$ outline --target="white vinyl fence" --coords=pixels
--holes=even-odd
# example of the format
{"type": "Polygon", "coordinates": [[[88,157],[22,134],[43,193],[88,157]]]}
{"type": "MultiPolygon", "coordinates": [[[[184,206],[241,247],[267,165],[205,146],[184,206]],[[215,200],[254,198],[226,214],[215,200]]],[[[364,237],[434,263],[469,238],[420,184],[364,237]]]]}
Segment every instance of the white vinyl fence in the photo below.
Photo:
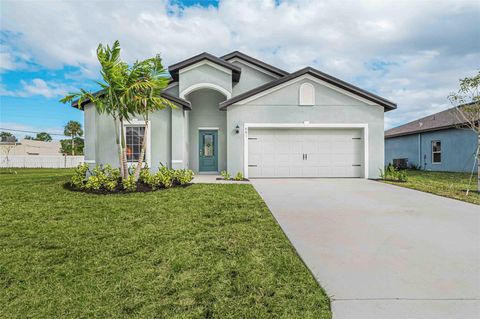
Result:
{"type": "Polygon", "coordinates": [[[9,155],[8,157],[4,155],[0,155],[0,167],[5,168],[9,167],[12,168],[70,168],[75,167],[84,162],[84,156],[74,156],[52,155],[9,155]]]}

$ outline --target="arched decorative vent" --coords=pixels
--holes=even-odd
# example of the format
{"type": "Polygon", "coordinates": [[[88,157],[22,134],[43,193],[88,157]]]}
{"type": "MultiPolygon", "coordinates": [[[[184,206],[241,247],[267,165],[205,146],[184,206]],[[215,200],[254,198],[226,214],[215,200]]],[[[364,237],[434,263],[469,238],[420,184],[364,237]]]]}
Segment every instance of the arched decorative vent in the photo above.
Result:
{"type": "Polygon", "coordinates": [[[310,83],[304,83],[300,85],[299,94],[299,105],[310,106],[315,104],[315,90],[314,86],[310,83]]]}

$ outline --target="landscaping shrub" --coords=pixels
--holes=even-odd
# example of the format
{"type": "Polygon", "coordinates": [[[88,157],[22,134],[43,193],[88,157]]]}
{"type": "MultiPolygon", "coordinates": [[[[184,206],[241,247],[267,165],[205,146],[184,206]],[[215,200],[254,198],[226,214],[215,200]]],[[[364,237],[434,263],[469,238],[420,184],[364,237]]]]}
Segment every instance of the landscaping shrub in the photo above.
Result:
{"type": "Polygon", "coordinates": [[[96,190],[94,191],[103,190],[112,191],[117,188],[120,176],[120,170],[113,168],[108,164],[103,167],[98,165],[92,170],[92,174],[86,181],[84,188],[88,190],[96,190]]]}
{"type": "Polygon", "coordinates": [[[243,176],[242,172],[238,172],[234,178],[234,180],[239,181],[243,181],[244,179],[244,174],[243,176]]]}
{"type": "Polygon", "coordinates": [[[408,180],[407,173],[405,170],[399,170],[392,165],[390,164],[386,166],[385,170],[380,170],[380,175],[382,179],[387,180],[405,182],[408,180]]]}
{"type": "Polygon", "coordinates": [[[71,177],[70,184],[73,188],[78,189],[82,189],[84,186],[84,182],[86,178],[86,172],[87,174],[89,168],[88,164],[80,164],[75,168],[73,176],[71,177]]]}
{"type": "Polygon", "coordinates": [[[192,170],[186,169],[180,169],[174,171],[174,183],[181,185],[185,185],[189,183],[193,180],[194,174],[192,170]]]}
{"type": "Polygon", "coordinates": [[[132,192],[136,191],[137,187],[137,184],[133,175],[130,175],[128,178],[124,179],[123,179],[122,183],[123,189],[127,191],[128,192],[132,192]]]}
{"type": "Polygon", "coordinates": [[[112,168],[111,165],[97,166],[90,171],[90,177],[86,178],[87,173],[89,170],[88,165],[84,164],[77,167],[74,174],[71,179],[69,188],[76,190],[83,190],[89,192],[105,194],[115,192],[129,192],[140,191],[142,192],[156,190],[162,188],[169,188],[178,185],[188,185],[193,179],[194,174],[192,170],[185,169],[175,170],[162,165],[157,173],[152,174],[147,166],[141,169],[137,182],[136,182],[132,171],[127,179],[121,179],[119,168],[112,168]]]}
{"type": "Polygon", "coordinates": [[[220,173],[223,179],[226,180],[230,180],[231,178],[231,176],[229,172],[227,171],[223,171],[220,173]]]}

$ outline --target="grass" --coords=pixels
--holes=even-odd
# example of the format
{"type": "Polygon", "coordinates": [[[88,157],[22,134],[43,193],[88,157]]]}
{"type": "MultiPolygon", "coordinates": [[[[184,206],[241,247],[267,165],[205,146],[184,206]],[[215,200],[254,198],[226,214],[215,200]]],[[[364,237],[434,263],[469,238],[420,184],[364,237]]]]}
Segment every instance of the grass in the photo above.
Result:
{"type": "Polygon", "coordinates": [[[149,193],[101,195],[70,192],[62,187],[72,172],[68,170],[22,169],[16,174],[0,174],[0,318],[331,318],[328,298],[299,258],[261,199],[251,185],[227,184],[201,184],[149,193]]]}
{"type": "Polygon", "coordinates": [[[387,183],[393,184],[426,192],[427,192],[442,196],[456,199],[475,204],[480,205],[480,195],[476,191],[477,187],[476,176],[473,177],[471,186],[471,190],[468,196],[466,196],[466,190],[468,186],[470,175],[469,173],[439,172],[424,171],[418,170],[407,170],[408,182],[401,183],[388,181],[387,183]]]}

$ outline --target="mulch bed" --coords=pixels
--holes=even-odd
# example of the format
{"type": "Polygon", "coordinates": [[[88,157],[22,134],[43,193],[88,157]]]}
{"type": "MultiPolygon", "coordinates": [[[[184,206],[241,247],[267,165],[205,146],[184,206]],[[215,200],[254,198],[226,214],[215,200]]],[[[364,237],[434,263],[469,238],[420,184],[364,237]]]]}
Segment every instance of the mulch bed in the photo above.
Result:
{"type": "MultiPolygon", "coordinates": [[[[127,191],[123,188],[121,184],[117,185],[117,187],[113,191],[105,190],[107,189],[91,190],[74,188],[70,183],[71,182],[67,182],[63,184],[63,188],[70,191],[86,193],[91,194],[101,195],[118,194],[142,193],[153,192],[158,191],[166,189],[162,187],[161,188],[153,189],[148,185],[141,182],[137,182],[137,188],[134,192],[127,191]]],[[[171,188],[178,187],[188,187],[194,183],[189,183],[182,185],[178,184],[174,184],[171,188]]]]}
{"type": "Polygon", "coordinates": [[[245,179],[239,180],[231,179],[227,180],[221,177],[217,177],[216,180],[222,180],[235,182],[242,181],[249,181],[249,179],[243,178],[245,179]]]}

